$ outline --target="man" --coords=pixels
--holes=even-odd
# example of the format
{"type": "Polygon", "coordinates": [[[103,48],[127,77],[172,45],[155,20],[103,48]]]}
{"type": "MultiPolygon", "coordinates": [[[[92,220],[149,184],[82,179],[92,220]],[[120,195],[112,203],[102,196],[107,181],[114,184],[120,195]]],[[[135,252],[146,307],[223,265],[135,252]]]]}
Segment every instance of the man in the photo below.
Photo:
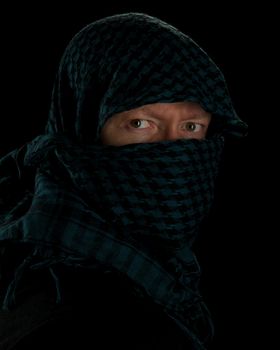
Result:
{"type": "Polygon", "coordinates": [[[53,345],[86,347],[101,343],[101,348],[109,346],[108,339],[118,345],[132,349],[158,347],[204,349],[212,336],[211,318],[199,292],[200,270],[191,246],[202,222],[208,214],[214,196],[214,184],[226,135],[243,136],[247,127],[237,116],[232,106],[223,75],[206,53],[186,35],[161,20],[144,14],[130,13],[105,18],[88,25],[75,35],[64,52],[54,86],[46,133],[1,159],[1,224],[0,235],[2,251],[1,301],[3,310],[1,318],[1,343],[3,348],[20,349],[26,346],[43,349],[53,345]]]}

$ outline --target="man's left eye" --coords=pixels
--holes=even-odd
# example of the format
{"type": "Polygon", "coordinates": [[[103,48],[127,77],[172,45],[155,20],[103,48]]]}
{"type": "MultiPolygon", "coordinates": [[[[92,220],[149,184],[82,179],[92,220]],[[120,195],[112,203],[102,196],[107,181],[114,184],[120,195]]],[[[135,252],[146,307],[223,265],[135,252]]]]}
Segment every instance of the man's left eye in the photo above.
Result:
{"type": "Polygon", "coordinates": [[[185,124],[184,129],[188,131],[194,132],[195,131],[199,131],[201,127],[201,125],[197,123],[191,122],[189,122],[185,124]]]}

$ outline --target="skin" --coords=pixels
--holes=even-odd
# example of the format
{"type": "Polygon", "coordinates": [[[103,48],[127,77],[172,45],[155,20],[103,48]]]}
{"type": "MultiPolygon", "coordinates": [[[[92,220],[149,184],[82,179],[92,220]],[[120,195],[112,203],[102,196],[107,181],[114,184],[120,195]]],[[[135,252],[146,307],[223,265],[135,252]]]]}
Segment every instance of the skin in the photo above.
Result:
{"type": "Polygon", "coordinates": [[[178,102],[174,103],[158,103],[145,105],[134,109],[116,114],[107,120],[101,131],[101,142],[106,145],[119,146],[136,143],[145,143],[176,140],[181,139],[201,139],[205,138],[211,119],[211,114],[205,111],[199,104],[192,102],[178,102]]]}

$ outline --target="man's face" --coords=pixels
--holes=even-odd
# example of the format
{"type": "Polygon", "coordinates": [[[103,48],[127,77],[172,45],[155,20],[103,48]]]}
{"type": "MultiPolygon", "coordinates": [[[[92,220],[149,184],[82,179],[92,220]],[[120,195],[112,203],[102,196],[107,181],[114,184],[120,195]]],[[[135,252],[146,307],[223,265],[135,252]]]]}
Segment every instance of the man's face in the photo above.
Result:
{"type": "Polygon", "coordinates": [[[211,118],[211,114],[205,111],[199,104],[192,102],[179,102],[175,103],[158,103],[145,105],[131,110],[115,114],[107,120],[101,131],[101,142],[106,145],[119,146],[136,143],[144,143],[183,139],[203,139],[206,135],[211,118]]]}

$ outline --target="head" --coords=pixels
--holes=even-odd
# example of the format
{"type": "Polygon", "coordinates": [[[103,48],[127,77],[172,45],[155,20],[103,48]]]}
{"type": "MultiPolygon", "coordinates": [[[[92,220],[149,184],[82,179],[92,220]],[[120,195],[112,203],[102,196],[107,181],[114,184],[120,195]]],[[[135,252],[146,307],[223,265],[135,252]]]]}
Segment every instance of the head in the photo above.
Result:
{"type": "Polygon", "coordinates": [[[104,18],[85,27],[71,40],[62,58],[54,87],[49,119],[46,129],[47,133],[63,133],[83,143],[93,144],[102,142],[106,144],[119,145],[128,143],[149,142],[182,138],[205,138],[210,125],[211,132],[217,133],[242,134],[246,125],[238,118],[233,108],[222,73],[208,55],[189,37],[170,25],[156,18],[144,14],[129,13],[104,18]],[[129,125],[128,129],[123,125],[129,125]]]}
{"type": "Polygon", "coordinates": [[[208,55],[189,37],[170,25],[156,18],[143,14],[129,13],[104,18],[85,27],[73,38],[67,47],[61,61],[53,92],[49,119],[46,130],[48,134],[65,134],[83,146],[75,153],[71,147],[69,155],[65,150],[56,150],[56,155],[71,174],[75,186],[103,218],[122,233],[126,232],[143,240],[154,238],[171,242],[177,247],[191,241],[200,224],[209,210],[213,199],[215,179],[223,146],[223,134],[242,135],[247,126],[237,117],[233,108],[223,75],[208,55]]]}

